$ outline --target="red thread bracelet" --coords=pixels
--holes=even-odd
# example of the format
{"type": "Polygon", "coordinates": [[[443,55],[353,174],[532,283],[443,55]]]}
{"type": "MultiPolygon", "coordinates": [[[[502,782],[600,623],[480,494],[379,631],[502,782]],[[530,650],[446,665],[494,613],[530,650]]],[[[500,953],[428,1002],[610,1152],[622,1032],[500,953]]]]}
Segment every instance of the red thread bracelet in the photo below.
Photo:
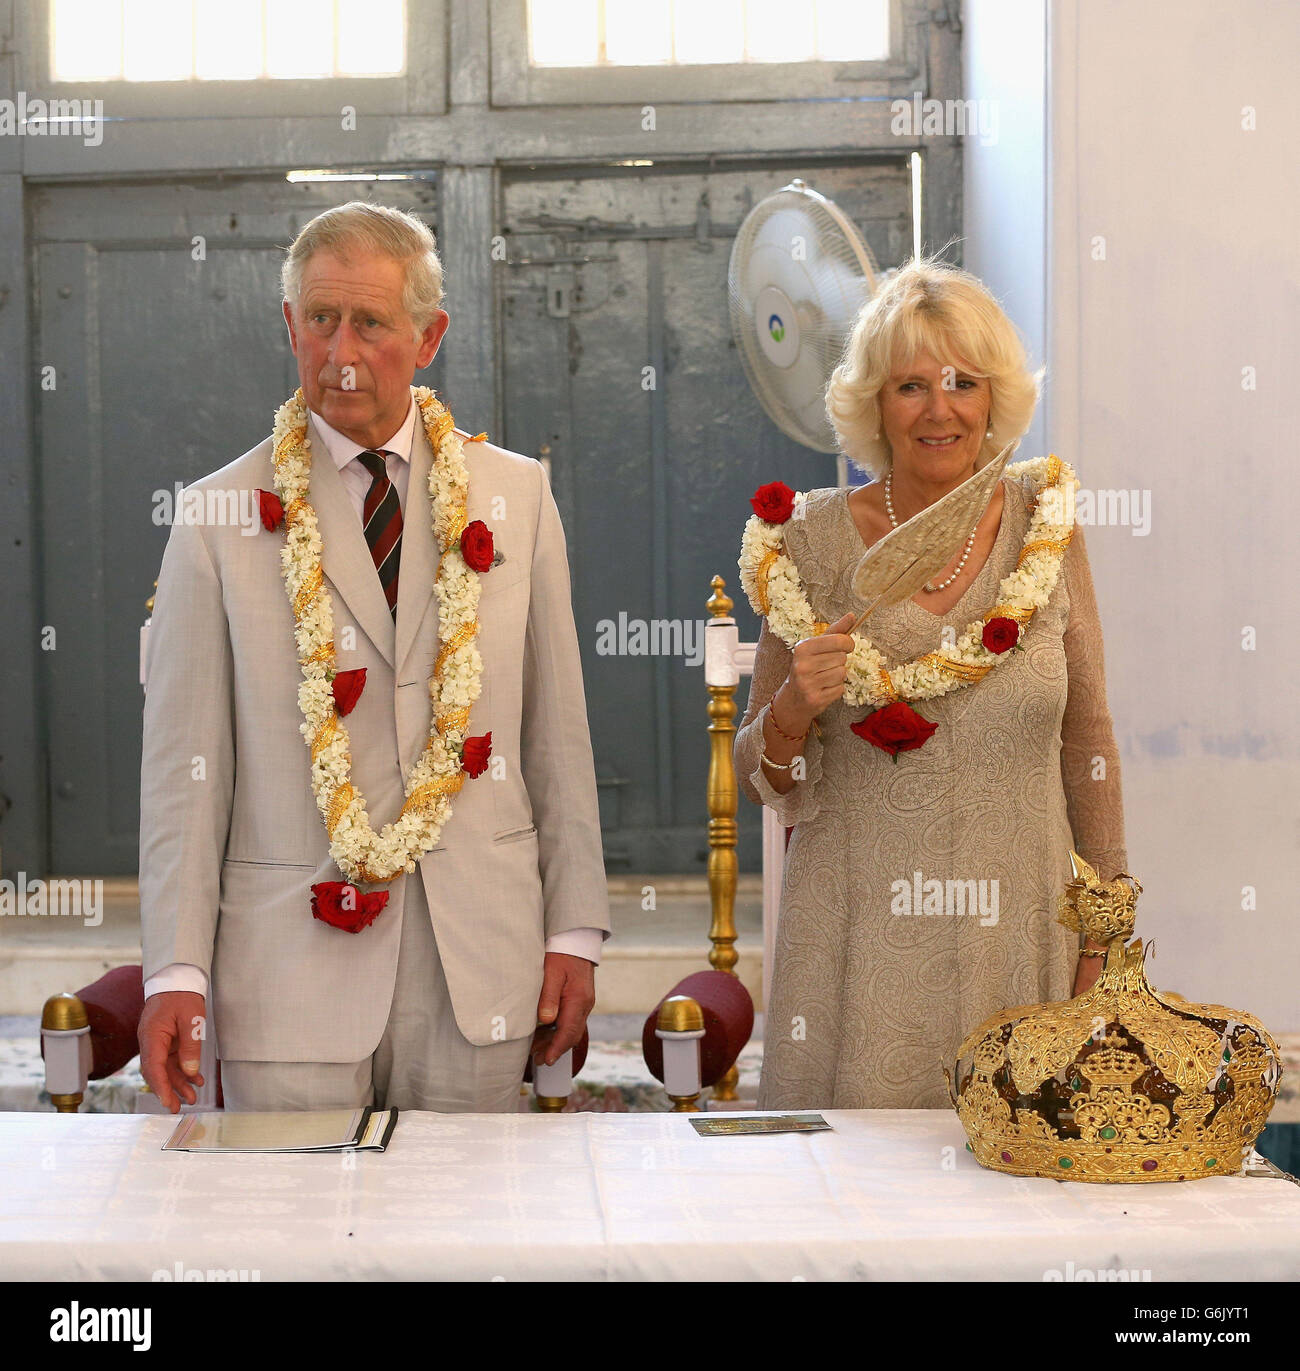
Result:
{"type": "Polygon", "coordinates": [[[798,743],[803,741],[807,736],[807,730],[801,735],[791,735],[781,728],[775,718],[774,705],[774,701],[775,695],[768,703],[769,718],[778,734],[789,741],[798,743]]]}

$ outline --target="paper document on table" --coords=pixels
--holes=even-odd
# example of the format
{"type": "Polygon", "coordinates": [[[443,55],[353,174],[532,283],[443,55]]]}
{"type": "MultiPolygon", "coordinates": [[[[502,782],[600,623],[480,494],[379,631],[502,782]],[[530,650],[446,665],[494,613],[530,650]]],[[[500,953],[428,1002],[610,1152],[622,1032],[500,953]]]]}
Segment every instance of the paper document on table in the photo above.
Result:
{"type": "Polygon", "coordinates": [[[175,1150],[230,1153],[306,1152],[356,1150],[385,1150],[398,1116],[397,1109],[379,1110],[368,1107],[352,1110],[288,1112],[199,1112],[186,1116],[163,1146],[163,1150],[175,1150]]]}
{"type": "Polygon", "coordinates": [[[805,1132],[830,1130],[831,1126],[819,1113],[798,1113],[753,1117],[709,1117],[693,1116],[690,1121],[701,1137],[805,1132]]]}

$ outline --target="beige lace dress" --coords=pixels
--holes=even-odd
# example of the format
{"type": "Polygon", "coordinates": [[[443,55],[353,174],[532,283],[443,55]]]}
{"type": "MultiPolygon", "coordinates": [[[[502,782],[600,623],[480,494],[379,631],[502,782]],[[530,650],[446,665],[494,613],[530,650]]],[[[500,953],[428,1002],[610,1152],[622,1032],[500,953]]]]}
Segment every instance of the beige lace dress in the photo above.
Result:
{"type": "MultiPolygon", "coordinates": [[[[748,706],[734,745],[737,771],[744,792],[794,828],[788,847],[764,1048],[759,1108],[949,1108],[942,1072],[964,1033],[1004,1007],[1070,997],[1080,937],[1055,922],[1057,897],[1070,877],[1070,846],[1108,878],[1126,866],[1119,764],[1105,692],[1102,636],[1081,527],[1077,525],[1052,597],[1031,622],[1023,644],[978,684],[914,706],[939,727],[923,747],[891,757],[848,730],[870,710],[834,702],[804,746],[808,774],[785,796],[773,790],[759,762],[766,705],[787,675],[792,653],[765,625],[759,639],[748,706]],[[962,893],[978,895],[982,881],[985,899],[963,914],[962,893]]],[[[960,601],[940,617],[911,601],[874,613],[865,630],[892,668],[938,647],[944,623],[960,632],[995,603],[998,584],[1014,567],[1029,523],[1032,485],[1004,477],[1005,501],[994,549],[960,601]]],[[[786,542],[818,618],[830,621],[859,607],[849,581],[864,548],[842,489],[815,490],[786,528],[786,542]]]]}

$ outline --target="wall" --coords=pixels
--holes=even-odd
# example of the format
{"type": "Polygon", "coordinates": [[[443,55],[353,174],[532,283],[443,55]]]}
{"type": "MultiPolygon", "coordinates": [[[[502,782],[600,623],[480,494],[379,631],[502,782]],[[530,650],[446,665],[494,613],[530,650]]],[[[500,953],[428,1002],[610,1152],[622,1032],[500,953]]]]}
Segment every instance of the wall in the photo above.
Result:
{"type": "MultiPolygon", "coordinates": [[[[965,265],[988,285],[1022,333],[1034,368],[1042,364],[1046,354],[1047,73],[1045,0],[968,0],[963,10],[963,98],[986,110],[988,135],[966,136],[963,142],[963,200],[965,211],[965,265]]],[[[1052,449],[1049,424],[1050,394],[1047,390],[1017,456],[1039,455],[1052,449]]]]}
{"type": "Polygon", "coordinates": [[[1017,117],[1038,82],[1041,5],[971,2],[965,6],[968,94],[1002,95],[1002,138],[990,149],[966,139],[967,260],[996,287],[1032,340],[1040,324],[1039,275],[1045,265],[1046,446],[1075,462],[1085,489],[1141,492],[1150,527],[1093,525],[1086,530],[1106,641],[1109,698],[1122,758],[1130,868],[1144,884],[1138,933],[1156,944],[1151,979],[1188,997],[1251,1009],[1275,1032],[1300,1030],[1300,930],[1289,882],[1300,840],[1300,781],[1293,683],[1299,662],[1289,587],[1296,565],[1294,370],[1300,342],[1300,279],[1295,241],[1300,191],[1293,169],[1300,104],[1292,67],[1300,44],[1300,7],[1249,0],[1230,7],[1207,0],[1132,5],[1110,0],[1057,0],[1046,10],[1047,181],[1044,195],[1033,121],[1017,117]]]}

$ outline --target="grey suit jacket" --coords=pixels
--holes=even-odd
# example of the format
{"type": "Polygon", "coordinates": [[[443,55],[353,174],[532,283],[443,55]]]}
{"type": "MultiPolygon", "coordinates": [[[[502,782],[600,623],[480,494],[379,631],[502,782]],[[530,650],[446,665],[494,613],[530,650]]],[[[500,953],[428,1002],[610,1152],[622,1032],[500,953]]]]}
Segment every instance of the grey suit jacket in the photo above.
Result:
{"type": "MultiPolygon", "coordinates": [[[[485,521],[504,560],[483,576],[479,611],[483,690],[471,713],[470,734],[492,733],[492,757],[504,759],[505,775],[466,779],[435,848],[386,886],[390,900],[373,924],[354,935],[312,918],[310,885],[341,878],[310,785],[310,758],[297,701],[301,672],[280,561],[284,527],[247,536],[233,523],[175,521],[163,556],[147,649],[141,785],[140,894],[145,977],[179,961],[208,971],[223,1055],[233,1060],[357,1061],[374,1051],[385,1027],[393,995],[406,881],[423,881],[457,1025],[473,1045],[525,1036],[534,1030],[547,936],[575,927],[610,928],[595,783],[563,531],[543,467],[530,459],[478,441],[464,445],[469,474],[468,519],[485,521]]],[[[403,531],[396,624],[386,604],[360,521],[313,422],[311,498],[319,523],[325,584],[333,600],[338,669],[367,668],[364,694],[346,719],[354,774],[376,831],[396,817],[404,801],[403,778],[425,747],[432,716],[427,684],[437,652],[436,564],[427,484],[433,451],[417,421],[403,531]]],[[[197,492],[274,490],[270,439],[187,489],[197,492]]]]}

